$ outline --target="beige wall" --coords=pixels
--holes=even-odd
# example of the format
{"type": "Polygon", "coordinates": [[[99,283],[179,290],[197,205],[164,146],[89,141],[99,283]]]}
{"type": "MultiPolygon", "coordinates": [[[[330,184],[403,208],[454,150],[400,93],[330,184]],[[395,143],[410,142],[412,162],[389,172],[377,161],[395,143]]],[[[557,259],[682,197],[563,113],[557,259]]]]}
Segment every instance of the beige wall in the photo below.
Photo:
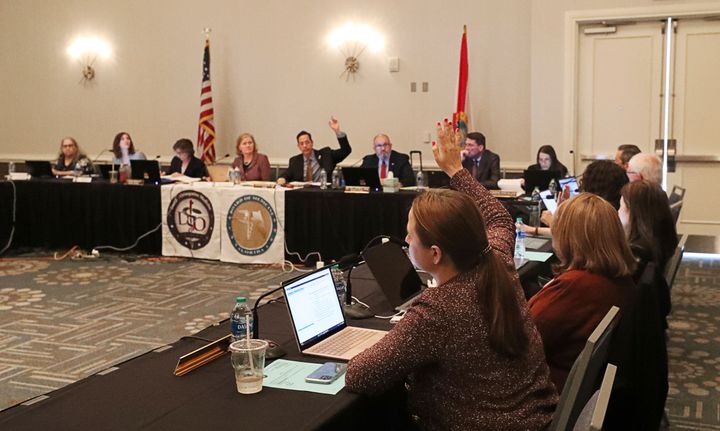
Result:
{"type": "Polygon", "coordinates": [[[422,143],[423,137],[434,129],[434,121],[450,115],[454,107],[460,37],[463,23],[469,26],[471,97],[476,128],[486,133],[489,147],[502,155],[504,162],[526,164],[530,137],[530,8],[525,0],[433,2],[371,0],[361,3],[343,0],[305,2],[216,0],[199,3],[195,1],[0,0],[0,24],[4,37],[0,39],[0,87],[4,102],[0,108],[0,158],[54,157],[61,137],[72,134],[91,156],[110,146],[114,134],[122,129],[131,133],[138,148],[148,155],[171,156],[171,145],[178,137],[196,138],[204,26],[212,28],[212,72],[219,154],[234,151],[234,138],[242,131],[254,132],[262,151],[278,162],[297,152],[294,137],[301,128],[313,132],[317,146],[336,145],[326,120],[333,113],[347,132],[354,147],[351,161],[369,153],[371,136],[379,132],[389,133],[397,150],[423,149],[426,164],[432,157],[428,144],[422,143]],[[370,24],[385,34],[386,47],[383,53],[362,53],[360,71],[355,82],[339,79],[344,59],[338,51],[325,46],[325,34],[349,19],[370,24]],[[96,61],[97,79],[83,87],[79,65],[65,54],[65,48],[77,34],[95,34],[107,38],[116,50],[112,61],[96,61]],[[430,93],[410,93],[410,81],[429,82],[430,93]],[[388,73],[388,56],[400,57],[400,73],[388,73]]]}

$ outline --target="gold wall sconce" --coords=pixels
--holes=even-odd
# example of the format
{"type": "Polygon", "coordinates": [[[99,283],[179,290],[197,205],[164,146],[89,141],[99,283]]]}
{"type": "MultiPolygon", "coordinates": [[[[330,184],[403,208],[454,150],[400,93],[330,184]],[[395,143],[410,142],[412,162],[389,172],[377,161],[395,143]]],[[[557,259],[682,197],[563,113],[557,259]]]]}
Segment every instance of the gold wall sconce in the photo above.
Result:
{"type": "Polygon", "coordinates": [[[87,83],[95,77],[95,73],[94,64],[98,57],[105,59],[110,58],[112,51],[109,43],[101,39],[94,37],[78,37],[68,46],[66,51],[70,57],[76,59],[82,67],[83,82],[87,83]]]}
{"type": "Polygon", "coordinates": [[[345,67],[340,77],[344,77],[347,82],[352,75],[353,80],[360,67],[359,58],[362,53],[367,49],[376,52],[381,50],[384,46],[384,37],[378,32],[366,25],[356,25],[350,22],[333,31],[328,35],[327,40],[329,45],[334,48],[338,48],[345,58],[345,67]]]}

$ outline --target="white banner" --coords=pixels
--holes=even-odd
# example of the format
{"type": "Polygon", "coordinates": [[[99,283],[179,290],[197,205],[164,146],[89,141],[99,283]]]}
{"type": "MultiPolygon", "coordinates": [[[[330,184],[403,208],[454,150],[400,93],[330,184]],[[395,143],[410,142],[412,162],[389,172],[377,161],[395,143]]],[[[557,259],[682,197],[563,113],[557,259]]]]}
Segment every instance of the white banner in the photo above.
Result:
{"type": "Polygon", "coordinates": [[[221,260],[225,262],[266,264],[278,263],[284,261],[284,224],[285,218],[284,189],[266,188],[233,187],[221,191],[217,196],[216,215],[222,225],[221,252],[221,260]]]}
{"type": "Polygon", "coordinates": [[[167,185],[161,188],[162,221],[162,255],[167,256],[177,256],[219,260],[237,263],[268,264],[283,262],[284,256],[284,189],[260,188],[234,186],[230,183],[194,183],[167,185]]]}
{"type": "Polygon", "coordinates": [[[220,260],[221,228],[216,209],[217,193],[222,189],[209,187],[195,187],[191,184],[174,184],[161,186],[162,250],[162,256],[175,256],[190,257],[220,260]]]}

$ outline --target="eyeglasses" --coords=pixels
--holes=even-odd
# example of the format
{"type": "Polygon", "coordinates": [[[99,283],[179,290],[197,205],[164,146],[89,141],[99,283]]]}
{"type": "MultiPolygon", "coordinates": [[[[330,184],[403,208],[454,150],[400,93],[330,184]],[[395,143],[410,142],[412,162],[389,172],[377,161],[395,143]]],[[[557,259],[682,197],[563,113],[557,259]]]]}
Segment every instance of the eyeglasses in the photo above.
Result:
{"type": "Polygon", "coordinates": [[[391,146],[391,144],[389,143],[377,143],[379,144],[375,144],[375,148],[387,148],[391,146]]]}

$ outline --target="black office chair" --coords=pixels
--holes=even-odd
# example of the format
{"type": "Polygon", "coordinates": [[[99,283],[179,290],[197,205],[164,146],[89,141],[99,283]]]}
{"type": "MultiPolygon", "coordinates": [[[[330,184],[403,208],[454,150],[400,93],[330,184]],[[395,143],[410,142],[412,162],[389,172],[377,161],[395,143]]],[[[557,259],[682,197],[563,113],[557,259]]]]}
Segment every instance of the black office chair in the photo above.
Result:
{"type": "Polygon", "coordinates": [[[666,282],[669,289],[672,289],[680,263],[681,263],[685,248],[685,244],[688,238],[688,234],[684,234],[679,241],[674,253],[672,257],[668,261],[664,273],[664,277],[666,282]]]}
{"type": "Polygon", "coordinates": [[[617,367],[612,364],[608,364],[600,387],[593,395],[582,410],[574,426],[573,431],[601,431],[605,417],[611,392],[615,378],[617,367]]]}
{"type": "Polygon", "coordinates": [[[671,193],[668,198],[669,202],[670,205],[683,200],[686,190],[685,188],[675,185],[672,190],[671,193]]]}
{"type": "Polygon", "coordinates": [[[613,306],[591,334],[571,369],[562,392],[548,431],[567,431],[572,430],[584,406],[590,399],[596,387],[596,382],[601,370],[606,366],[608,351],[613,332],[618,320],[619,307],[613,306]]]}
{"type": "Polygon", "coordinates": [[[670,211],[676,224],[678,222],[683,203],[683,200],[678,200],[670,205],[670,211]]]}

